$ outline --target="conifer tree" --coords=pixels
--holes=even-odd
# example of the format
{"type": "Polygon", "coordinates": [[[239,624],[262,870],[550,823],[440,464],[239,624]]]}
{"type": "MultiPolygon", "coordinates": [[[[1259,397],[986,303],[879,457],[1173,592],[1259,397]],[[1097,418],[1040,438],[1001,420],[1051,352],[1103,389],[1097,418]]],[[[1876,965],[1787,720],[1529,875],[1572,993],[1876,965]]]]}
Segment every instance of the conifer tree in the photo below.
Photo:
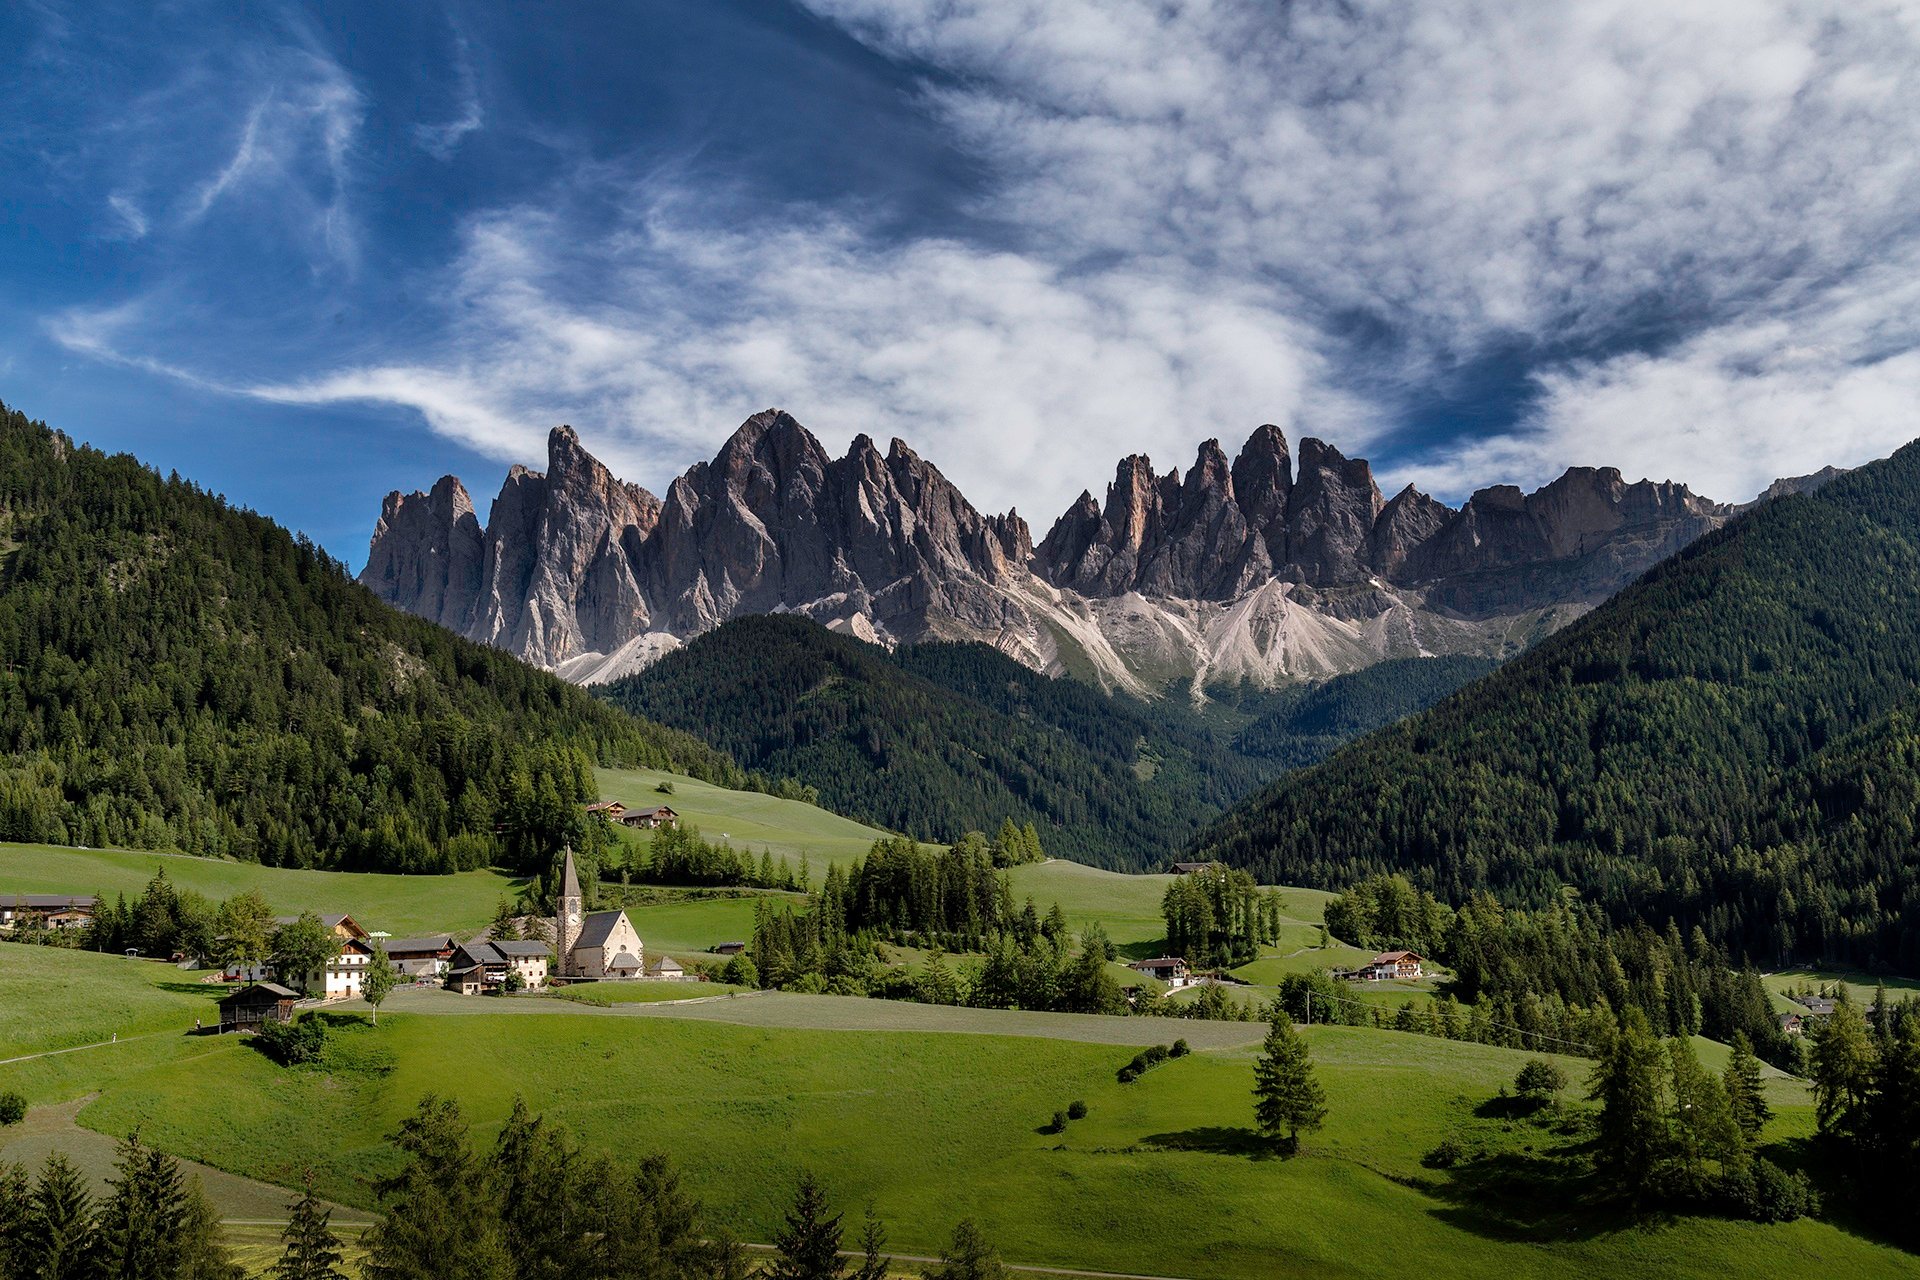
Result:
{"type": "Polygon", "coordinates": [[[99,1230],[109,1273],[119,1280],[176,1280],[182,1261],[182,1223],[187,1201],[186,1188],[176,1161],[142,1143],[137,1130],[120,1144],[116,1165],[118,1175],[108,1183],[114,1189],[101,1214],[99,1230]]]}
{"type": "Polygon", "coordinates": [[[1297,1149],[1299,1132],[1319,1129],[1327,1113],[1324,1091],[1314,1076],[1310,1054],[1303,1038],[1298,1034],[1285,1014],[1274,1020],[1255,1066],[1255,1116],[1259,1132],[1278,1149],[1290,1152],[1297,1149]]]}
{"type": "Polygon", "coordinates": [[[1701,1066],[1688,1039],[1682,1035],[1671,1040],[1668,1047],[1672,1096],[1671,1151],[1678,1192],[1698,1198],[1709,1190],[1712,1173],[1709,1162],[1725,1166],[1743,1155],[1744,1138],[1721,1082],[1701,1066]]]}
{"type": "Polygon", "coordinates": [[[1590,1083],[1588,1097],[1603,1104],[1595,1146],[1595,1164],[1614,1192],[1635,1199],[1650,1191],[1650,1180],[1665,1153],[1665,1113],[1662,1103],[1662,1077],[1665,1056],[1640,1009],[1631,1007],[1618,1029],[1609,1037],[1604,1055],[1596,1065],[1590,1083]]]}
{"type": "Polygon", "coordinates": [[[245,1271],[230,1255],[221,1236],[219,1218],[196,1178],[187,1188],[186,1199],[179,1221],[180,1266],[177,1274],[178,1280],[245,1280],[245,1271]]]}
{"type": "Polygon", "coordinates": [[[309,1169],[303,1179],[304,1193],[289,1206],[289,1221],[283,1233],[284,1253],[270,1272],[273,1280],[348,1280],[338,1266],[342,1259],[338,1239],[330,1228],[330,1211],[315,1193],[313,1173],[309,1169]]]}
{"type": "Polygon", "coordinates": [[[885,1229],[878,1217],[873,1204],[869,1202],[866,1206],[861,1237],[862,1258],[860,1264],[851,1275],[850,1280],[887,1280],[889,1271],[889,1261],[884,1252],[887,1240],[885,1229]]]}
{"type": "Polygon", "coordinates": [[[1772,1115],[1770,1107],[1764,1097],[1760,1064],[1753,1051],[1751,1042],[1744,1032],[1736,1032],[1732,1038],[1732,1053],[1724,1077],[1724,1085],[1734,1118],[1750,1144],[1756,1139],[1772,1115]]]}
{"type": "Polygon", "coordinates": [[[832,1214],[824,1192],[810,1170],[800,1174],[793,1205],[786,1212],[784,1226],[774,1235],[776,1258],[766,1272],[767,1280],[841,1280],[847,1267],[839,1255],[842,1236],[841,1215],[832,1214]]]}
{"type": "Polygon", "coordinates": [[[1874,1050],[1864,1018],[1842,989],[1828,1018],[1813,1033],[1812,1062],[1817,1124],[1821,1133],[1850,1133],[1860,1117],[1860,1109],[1871,1091],[1874,1067],[1874,1050]]]}
{"type": "Polygon", "coordinates": [[[32,1210],[32,1182],[25,1166],[15,1163],[0,1163],[0,1279],[15,1280],[29,1275],[27,1251],[31,1240],[32,1210]]]}
{"type": "Polygon", "coordinates": [[[489,935],[492,940],[499,941],[520,940],[520,929],[514,905],[507,897],[503,896],[498,899],[495,916],[489,928],[489,935]]]}
{"type": "Polygon", "coordinates": [[[105,1280],[107,1273],[102,1269],[94,1203],[80,1174],[64,1155],[56,1153],[47,1159],[35,1186],[31,1210],[31,1262],[25,1274],[36,1280],[105,1280]]]}
{"type": "Polygon", "coordinates": [[[467,1126],[456,1103],[427,1096],[391,1138],[411,1159],[398,1173],[375,1184],[376,1193],[390,1205],[385,1218],[368,1233],[368,1256],[362,1269],[366,1280],[442,1280],[451,1275],[466,1280],[507,1280],[510,1268],[485,1169],[469,1147],[467,1126]]]}

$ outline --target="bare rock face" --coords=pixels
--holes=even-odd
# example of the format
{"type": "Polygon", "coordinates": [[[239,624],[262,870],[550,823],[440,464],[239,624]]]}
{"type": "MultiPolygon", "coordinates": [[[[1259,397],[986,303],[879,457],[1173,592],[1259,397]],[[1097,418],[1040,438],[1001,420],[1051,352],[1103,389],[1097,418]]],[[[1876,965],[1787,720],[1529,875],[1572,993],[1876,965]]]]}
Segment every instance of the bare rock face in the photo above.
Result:
{"type": "Polygon", "coordinates": [[[377,523],[363,582],[391,603],[579,680],[610,679],[737,615],[800,611],[836,629],[884,643],[949,638],[984,640],[1043,670],[1087,673],[1104,684],[1157,695],[1169,679],[1274,681],[1330,675],[1391,656],[1454,651],[1502,655],[1570,620],[1733,513],[1672,483],[1627,482],[1613,469],[1576,468],[1531,495],[1509,485],[1479,490],[1458,512],[1410,487],[1384,502],[1367,463],[1309,437],[1294,456],[1278,427],[1260,426],[1233,457],[1209,439],[1186,472],[1160,472],[1141,454],[1120,460],[1102,503],[1084,491],[1037,545],[1019,514],[984,515],[934,466],[897,438],[885,450],[863,435],[838,459],[786,412],[771,409],[747,419],[713,457],[676,477],[662,500],[613,476],[565,426],[550,434],[546,472],[511,468],[482,529],[464,487],[448,476],[426,494],[389,495],[377,523]]]}

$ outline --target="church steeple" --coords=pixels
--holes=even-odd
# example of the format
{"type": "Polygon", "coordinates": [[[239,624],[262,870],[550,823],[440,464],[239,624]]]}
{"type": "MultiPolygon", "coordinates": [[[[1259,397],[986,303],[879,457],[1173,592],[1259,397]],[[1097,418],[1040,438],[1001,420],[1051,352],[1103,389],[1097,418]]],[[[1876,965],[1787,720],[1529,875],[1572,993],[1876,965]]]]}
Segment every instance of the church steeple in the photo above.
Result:
{"type": "Polygon", "coordinates": [[[556,968],[560,975],[570,975],[574,970],[573,948],[580,932],[583,912],[583,902],[573,853],[569,844],[565,848],[561,891],[557,903],[555,924],[556,968]]]}

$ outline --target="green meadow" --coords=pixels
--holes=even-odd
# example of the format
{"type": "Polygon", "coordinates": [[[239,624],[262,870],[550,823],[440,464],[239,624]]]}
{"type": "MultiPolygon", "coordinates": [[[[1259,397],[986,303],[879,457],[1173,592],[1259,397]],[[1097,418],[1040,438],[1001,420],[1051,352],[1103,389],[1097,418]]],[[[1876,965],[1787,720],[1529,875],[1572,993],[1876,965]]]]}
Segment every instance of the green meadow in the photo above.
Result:
{"type": "Polygon", "coordinates": [[[493,870],[419,876],[285,869],[177,854],[0,843],[0,893],[63,893],[137,896],[159,868],[177,886],[216,900],[257,888],[283,914],[308,911],[351,914],[366,928],[400,936],[441,931],[460,933],[477,931],[492,919],[499,899],[516,895],[522,882],[493,870]]]}
{"type": "MultiPolygon", "coordinates": [[[[777,862],[784,857],[796,865],[804,853],[816,877],[824,873],[828,865],[864,856],[874,841],[889,834],[811,805],[754,792],[738,791],[678,775],[651,770],[595,770],[600,797],[641,809],[666,804],[679,813],[682,823],[697,827],[703,838],[753,851],[768,850],[777,862]],[[671,795],[657,791],[662,783],[673,786],[671,795]]],[[[651,844],[652,833],[644,830],[623,830],[623,834],[643,849],[651,844]]]]}

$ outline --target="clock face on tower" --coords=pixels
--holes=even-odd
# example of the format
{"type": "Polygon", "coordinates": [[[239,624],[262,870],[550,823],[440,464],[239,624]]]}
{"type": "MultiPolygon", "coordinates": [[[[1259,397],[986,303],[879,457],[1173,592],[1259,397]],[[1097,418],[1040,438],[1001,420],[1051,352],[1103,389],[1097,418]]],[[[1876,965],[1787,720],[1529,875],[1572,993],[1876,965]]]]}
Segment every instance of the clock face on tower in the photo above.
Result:
{"type": "Polygon", "coordinates": [[[575,912],[569,912],[566,918],[569,926],[576,927],[580,924],[580,918],[579,914],[576,910],[575,912]]]}

